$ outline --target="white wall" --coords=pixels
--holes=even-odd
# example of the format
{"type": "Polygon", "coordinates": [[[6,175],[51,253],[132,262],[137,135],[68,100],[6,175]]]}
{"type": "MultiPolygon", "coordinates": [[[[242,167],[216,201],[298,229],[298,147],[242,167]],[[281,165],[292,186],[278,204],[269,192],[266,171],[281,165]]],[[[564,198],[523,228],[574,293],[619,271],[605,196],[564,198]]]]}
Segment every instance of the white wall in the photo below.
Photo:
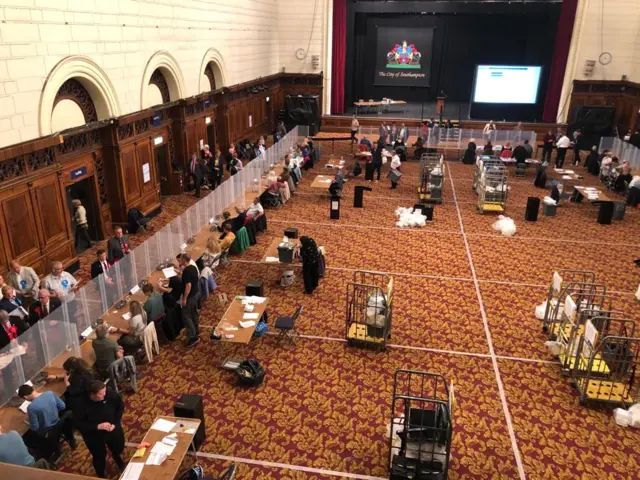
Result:
{"type": "Polygon", "coordinates": [[[323,52],[327,5],[331,0],[0,0],[0,147],[35,138],[41,135],[39,107],[43,85],[58,62],[71,55],[86,56],[104,71],[116,95],[120,115],[141,110],[142,77],[148,61],[157,51],[166,50],[175,60],[184,79],[185,97],[200,93],[201,69],[205,53],[212,47],[219,52],[225,66],[225,84],[232,85],[275,73],[284,65],[286,71],[318,73],[323,70],[326,56],[323,52]],[[296,60],[295,53],[296,48],[307,48],[310,39],[309,55],[305,61],[296,60]],[[312,54],[321,54],[321,66],[314,70],[311,66],[312,54]],[[317,1],[314,30],[310,36],[314,5],[317,1]]]}
{"type": "Polygon", "coordinates": [[[573,80],[620,80],[625,73],[630,81],[640,82],[640,0],[580,0],[576,16],[570,53],[568,61],[559,113],[560,120],[566,119],[571,88],[573,80]],[[603,66],[597,61],[602,52],[609,52],[613,58],[609,64],[603,66]],[[586,60],[595,60],[596,64],[592,74],[587,76],[583,73],[586,60]]]}

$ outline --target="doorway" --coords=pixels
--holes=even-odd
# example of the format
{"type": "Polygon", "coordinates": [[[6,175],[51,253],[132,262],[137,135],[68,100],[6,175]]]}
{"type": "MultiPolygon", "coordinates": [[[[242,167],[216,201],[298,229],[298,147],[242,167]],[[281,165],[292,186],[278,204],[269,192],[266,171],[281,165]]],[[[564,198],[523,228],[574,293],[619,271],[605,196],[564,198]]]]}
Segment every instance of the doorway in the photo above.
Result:
{"type": "Polygon", "coordinates": [[[172,190],[170,183],[170,170],[169,163],[168,144],[165,143],[154,148],[154,154],[156,162],[156,170],[159,174],[160,178],[160,185],[161,195],[170,195],[172,190]]]}
{"type": "MultiPolygon", "coordinates": [[[[94,182],[93,175],[67,186],[66,190],[67,206],[71,221],[71,227],[74,240],[77,226],[75,220],[75,210],[72,204],[72,200],[79,199],[86,210],[88,225],[88,231],[90,239],[95,242],[99,241],[103,238],[101,229],[100,212],[94,182]]],[[[75,247],[77,254],[80,254],[90,247],[82,238],[75,247]]]]}
{"type": "Polygon", "coordinates": [[[214,123],[209,123],[206,128],[207,132],[207,142],[210,147],[211,155],[215,155],[216,144],[215,125],[214,123]]]}

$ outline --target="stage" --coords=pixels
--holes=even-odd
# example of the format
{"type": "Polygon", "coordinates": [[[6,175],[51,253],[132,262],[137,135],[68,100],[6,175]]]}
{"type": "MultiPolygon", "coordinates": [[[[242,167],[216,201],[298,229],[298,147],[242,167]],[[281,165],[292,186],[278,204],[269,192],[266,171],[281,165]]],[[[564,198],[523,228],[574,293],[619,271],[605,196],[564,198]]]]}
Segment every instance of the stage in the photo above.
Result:
{"type": "MultiPolygon", "coordinates": [[[[384,106],[384,111],[379,107],[358,107],[357,118],[375,118],[379,117],[417,119],[424,119],[437,118],[436,101],[423,102],[425,103],[412,102],[408,102],[404,104],[392,104],[384,106]]],[[[446,101],[443,114],[442,116],[443,120],[449,119],[453,121],[462,120],[467,120],[469,111],[469,102],[460,102],[446,101]]],[[[356,111],[355,106],[351,105],[348,109],[345,110],[345,115],[353,115],[356,111]]]]}

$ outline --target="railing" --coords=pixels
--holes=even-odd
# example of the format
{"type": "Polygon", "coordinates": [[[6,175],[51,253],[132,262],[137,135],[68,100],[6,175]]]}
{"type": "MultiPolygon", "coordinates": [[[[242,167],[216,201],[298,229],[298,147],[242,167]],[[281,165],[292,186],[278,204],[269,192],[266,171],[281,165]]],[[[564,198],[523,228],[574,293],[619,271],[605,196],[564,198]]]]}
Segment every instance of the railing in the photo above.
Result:
{"type": "Polygon", "coordinates": [[[624,141],[617,137],[602,137],[599,146],[599,152],[603,152],[605,150],[610,150],[614,156],[618,157],[621,163],[625,161],[629,162],[631,170],[640,170],[640,149],[624,141]]]}
{"type": "Polygon", "coordinates": [[[55,359],[57,367],[61,356],[80,356],[80,336],[94,325],[97,319],[113,305],[125,296],[162,263],[168,259],[175,260],[176,253],[183,252],[189,239],[197,233],[214,217],[220,215],[230,204],[247,208],[246,193],[255,187],[257,197],[261,194],[261,178],[294,147],[300,138],[308,134],[308,127],[296,127],[277,143],[267,149],[265,153],[247,164],[243,169],[225,181],[217,188],[162,228],[110,268],[108,275],[114,283],[106,283],[104,273],[93,279],[76,292],[74,300],[66,297],[63,305],[44,319],[39,321],[0,352],[0,363],[2,387],[0,391],[0,406],[13,398],[18,387],[39,373],[55,359]]]}

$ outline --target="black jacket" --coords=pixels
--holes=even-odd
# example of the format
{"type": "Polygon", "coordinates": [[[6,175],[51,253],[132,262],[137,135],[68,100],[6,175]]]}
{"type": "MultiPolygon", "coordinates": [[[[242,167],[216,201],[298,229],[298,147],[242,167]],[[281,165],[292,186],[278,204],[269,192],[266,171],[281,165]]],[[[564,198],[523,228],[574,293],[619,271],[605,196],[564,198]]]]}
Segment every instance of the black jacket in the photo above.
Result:
{"type": "Polygon", "coordinates": [[[18,307],[12,303],[11,302],[8,298],[3,297],[0,301],[0,310],[4,310],[8,313],[10,313],[14,311],[18,307]]]}
{"type": "Polygon", "coordinates": [[[517,164],[518,163],[525,163],[527,157],[527,153],[525,149],[522,145],[518,145],[513,151],[512,155],[515,159],[517,164]]]}
{"type": "Polygon", "coordinates": [[[69,381],[70,385],[66,389],[64,396],[64,400],[67,408],[73,411],[77,411],[81,409],[87,395],[87,389],[89,384],[96,379],[92,372],[79,372],[70,376],[69,381]]]}
{"type": "MultiPolygon", "coordinates": [[[[16,317],[10,317],[10,323],[16,326],[18,335],[20,335],[26,331],[27,327],[25,323],[20,319],[16,317]]],[[[0,349],[6,347],[10,342],[9,337],[5,330],[4,326],[0,325],[0,349]]]]}
{"type": "MultiPolygon", "coordinates": [[[[91,278],[93,279],[106,272],[104,272],[102,264],[100,261],[96,260],[91,265],[91,278]]],[[[107,261],[107,262],[110,268],[111,267],[111,263],[107,261]]]]}
{"type": "MultiPolygon", "coordinates": [[[[45,318],[44,312],[42,311],[42,307],[40,301],[37,301],[30,305],[29,310],[29,321],[30,325],[34,325],[38,321],[45,318]]],[[[61,300],[58,298],[49,298],[49,309],[48,314],[50,314],[54,311],[61,306],[61,300]]]]}
{"type": "Polygon", "coordinates": [[[124,404],[120,395],[108,387],[106,393],[104,400],[98,402],[91,400],[87,393],[82,400],[78,402],[74,415],[74,420],[77,426],[83,435],[95,435],[109,432],[96,429],[98,425],[105,422],[109,422],[117,427],[121,427],[121,420],[124,409],[124,404]]]}
{"type": "MultiPolygon", "coordinates": [[[[108,262],[111,264],[115,263],[115,261],[122,259],[125,255],[120,245],[120,240],[114,237],[109,239],[107,247],[107,254],[108,262]]],[[[124,243],[128,245],[128,249],[131,250],[131,246],[127,236],[123,235],[122,240],[123,238],[124,243]]]]}

